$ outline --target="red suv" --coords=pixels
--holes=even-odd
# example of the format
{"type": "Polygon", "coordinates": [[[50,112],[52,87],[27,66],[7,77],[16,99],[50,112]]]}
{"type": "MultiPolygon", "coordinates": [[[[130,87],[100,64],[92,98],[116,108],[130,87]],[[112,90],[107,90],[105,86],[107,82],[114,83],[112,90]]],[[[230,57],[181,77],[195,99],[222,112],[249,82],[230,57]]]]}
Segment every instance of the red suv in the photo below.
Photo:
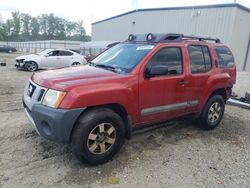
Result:
{"type": "Polygon", "coordinates": [[[188,114],[194,114],[198,119],[202,128],[208,130],[215,128],[220,122],[224,113],[225,102],[230,96],[232,87],[236,79],[236,68],[233,56],[229,48],[220,43],[219,39],[193,37],[180,34],[148,34],[142,35],[129,35],[128,40],[118,44],[102,53],[86,66],[82,66],[46,71],[33,74],[26,85],[23,100],[26,113],[40,136],[53,141],[67,142],[72,144],[73,151],[80,161],[93,165],[103,163],[111,159],[119,150],[123,144],[125,138],[129,138],[135,128],[168,120],[188,114]]]}

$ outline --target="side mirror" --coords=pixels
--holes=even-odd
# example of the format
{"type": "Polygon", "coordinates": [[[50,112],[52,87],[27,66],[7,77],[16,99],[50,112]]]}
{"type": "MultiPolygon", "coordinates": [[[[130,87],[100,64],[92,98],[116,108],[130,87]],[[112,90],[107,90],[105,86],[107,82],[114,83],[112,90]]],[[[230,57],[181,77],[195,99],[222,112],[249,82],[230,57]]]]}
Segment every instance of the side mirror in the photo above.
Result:
{"type": "Polygon", "coordinates": [[[49,54],[45,54],[44,57],[49,57],[49,54]]]}
{"type": "Polygon", "coordinates": [[[154,77],[157,76],[164,75],[168,74],[168,67],[163,65],[156,65],[149,68],[146,68],[145,73],[145,77],[148,78],[154,77]]]}

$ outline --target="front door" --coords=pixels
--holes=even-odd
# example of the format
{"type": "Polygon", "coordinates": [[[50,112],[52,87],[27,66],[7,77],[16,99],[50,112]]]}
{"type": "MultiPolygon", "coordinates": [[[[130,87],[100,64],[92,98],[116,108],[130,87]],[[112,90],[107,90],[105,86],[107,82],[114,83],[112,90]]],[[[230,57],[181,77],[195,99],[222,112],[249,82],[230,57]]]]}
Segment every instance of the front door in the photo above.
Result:
{"type": "Polygon", "coordinates": [[[184,64],[182,52],[182,48],[178,46],[167,46],[159,49],[153,56],[150,61],[146,64],[142,74],[144,75],[144,71],[150,72],[154,66],[162,67],[163,66],[167,67],[167,72],[161,75],[156,75],[149,78],[141,76],[139,83],[139,107],[140,119],[142,123],[145,123],[154,121],[165,120],[173,118],[184,114],[187,106],[186,87],[187,83],[185,79],[185,69],[183,69],[183,64],[184,64]]]}
{"type": "Polygon", "coordinates": [[[49,52],[48,55],[49,56],[44,57],[42,61],[43,61],[42,64],[42,68],[51,68],[55,67],[59,59],[59,55],[58,57],[59,51],[57,50],[53,50],[49,52]]]}

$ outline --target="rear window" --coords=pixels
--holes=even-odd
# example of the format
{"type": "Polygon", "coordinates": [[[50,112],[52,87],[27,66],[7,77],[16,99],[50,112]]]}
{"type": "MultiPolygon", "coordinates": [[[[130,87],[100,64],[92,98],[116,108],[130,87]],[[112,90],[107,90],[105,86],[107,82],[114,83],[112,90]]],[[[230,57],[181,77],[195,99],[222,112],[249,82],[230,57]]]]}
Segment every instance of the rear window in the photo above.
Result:
{"type": "Polygon", "coordinates": [[[73,53],[66,51],[59,51],[59,56],[72,56],[73,54],[73,53]]]}
{"type": "Polygon", "coordinates": [[[234,66],[234,61],[233,56],[229,49],[226,47],[216,47],[215,49],[217,54],[219,67],[222,68],[230,68],[234,66]]]}

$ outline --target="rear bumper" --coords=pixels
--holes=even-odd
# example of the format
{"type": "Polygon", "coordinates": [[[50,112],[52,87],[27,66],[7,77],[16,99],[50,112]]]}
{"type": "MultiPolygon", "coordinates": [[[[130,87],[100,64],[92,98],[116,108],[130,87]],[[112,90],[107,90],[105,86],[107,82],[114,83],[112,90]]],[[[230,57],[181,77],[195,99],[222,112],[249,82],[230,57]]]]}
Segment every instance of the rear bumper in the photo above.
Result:
{"type": "Polygon", "coordinates": [[[38,133],[38,134],[47,139],[52,141],[66,143],[70,141],[70,139],[71,133],[75,124],[75,123],[80,115],[86,108],[72,109],[55,109],[39,104],[37,104],[33,105],[31,110],[29,110],[25,104],[26,103],[22,103],[24,104],[25,111],[28,118],[38,133]]]}

